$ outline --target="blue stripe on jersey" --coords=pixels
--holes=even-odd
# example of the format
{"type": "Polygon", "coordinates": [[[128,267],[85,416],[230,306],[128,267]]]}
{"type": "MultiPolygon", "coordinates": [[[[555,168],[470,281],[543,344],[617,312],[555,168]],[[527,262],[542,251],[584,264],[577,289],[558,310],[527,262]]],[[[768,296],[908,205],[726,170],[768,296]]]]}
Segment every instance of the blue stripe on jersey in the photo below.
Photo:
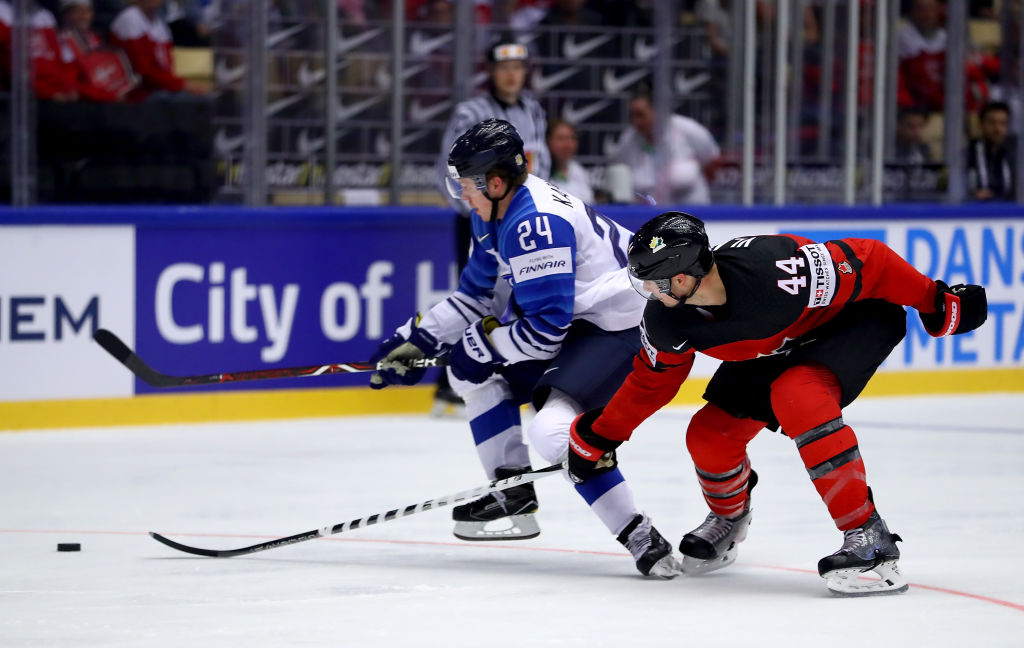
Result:
{"type": "Polygon", "coordinates": [[[593,505],[600,497],[620,483],[624,482],[624,478],[617,467],[613,469],[599,474],[589,479],[582,484],[575,485],[577,492],[584,498],[588,505],[593,505]]]}
{"type": "Polygon", "coordinates": [[[514,283],[513,288],[516,303],[522,312],[520,320],[521,327],[513,327],[512,338],[517,346],[528,345],[543,352],[549,352],[560,343],[572,321],[575,302],[575,270],[576,234],[571,224],[562,218],[551,214],[538,213],[535,203],[529,191],[518,191],[514,197],[501,223],[499,249],[504,260],[553,248],[567,248],[573,263],[571,271],[537,277],[514,283]]]}
{"type": "Polygon", "coordinates": [[[479,445],[513,427],[521,424],[519,409],[511,400],[505,400],[471,420],[470,425],[475,444],[479,445]]]}

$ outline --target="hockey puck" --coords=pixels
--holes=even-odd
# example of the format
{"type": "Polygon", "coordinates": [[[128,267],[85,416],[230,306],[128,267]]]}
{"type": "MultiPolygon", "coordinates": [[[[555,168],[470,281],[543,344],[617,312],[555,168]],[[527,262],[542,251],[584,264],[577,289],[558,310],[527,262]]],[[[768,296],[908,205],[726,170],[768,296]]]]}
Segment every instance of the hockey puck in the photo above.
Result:
{"type": "Polygon", "coordinates": [[[80,543],[59,543],[57,546],[57,552],[76,552],[81,550],[81,546],[80,543]]]}

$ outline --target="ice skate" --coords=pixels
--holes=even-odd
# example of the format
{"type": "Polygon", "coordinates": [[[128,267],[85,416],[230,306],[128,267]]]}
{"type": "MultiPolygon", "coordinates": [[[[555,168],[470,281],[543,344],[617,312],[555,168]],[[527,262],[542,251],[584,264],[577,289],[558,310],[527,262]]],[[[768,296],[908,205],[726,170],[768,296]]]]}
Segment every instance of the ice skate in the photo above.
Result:
{"type": "Polygon", "coordinates": [[[682,573],[682,567],[678,561],[672,554],[672,547],[652,525],[650,518],[643,514],[638,514],[620,534],[616,539],[627,548],[635,559],[637,568],[643,575],[663,579],[671,579],[682,573]]]}
{"type": "Polygon", "coordinates": [[[747,508],[740,517],[729,519],[710,513],[701,525],[684,536],[680,544],[680,551],[683,555],[683,571],[688,575],[698,575],[723,568],[735,562],[737,555],[737,545],[745,539],[751,520],[751,509],[747,508]]]}
{"type": "Polygon", "coordinates": [[[891,533],[877,512],[873,512],[863,526],[844,532],[844,544],[838,551],[821,559],[818,564],[818,572],[825,580],[829,591],[840,596],[861,596],[902,593],[908,590],[909,585],[898,569],[899,550],[895,543],[902,540],[899,535],[891,533]],[[878,580],[861,578],[861,576],[871,570],[878,576],[878,580]]]}
{"type": "Polygon", "coordinates": [[[735,562],[737,555],[737,545],[745,539],[752,519],[749,495],[758,481],[757,473],[752,470],[747,485],[748,499],[746,508],[740,516],[733,518],[725,518],[711,512],[702,524],[684,536],[680,544],[680,551],[683,555],[683,570],[688,575],[698,575],[724,568],[735,562]]]}
{"type": "MultiPolygon", "coordinates": [[[[523,540],[533,538],[540,534],[539,526],[533,514],[538,508],[534,485],[530,483],[489,494],[481,498],[453,508],[453,518],[456,523],[453,533],[458,538],[469,541],[507,540],[523,540]]],[[[496,479],[503,479],[529,471],[531,467],[517,468],[502,467],[495,470],[496,479]]]]}

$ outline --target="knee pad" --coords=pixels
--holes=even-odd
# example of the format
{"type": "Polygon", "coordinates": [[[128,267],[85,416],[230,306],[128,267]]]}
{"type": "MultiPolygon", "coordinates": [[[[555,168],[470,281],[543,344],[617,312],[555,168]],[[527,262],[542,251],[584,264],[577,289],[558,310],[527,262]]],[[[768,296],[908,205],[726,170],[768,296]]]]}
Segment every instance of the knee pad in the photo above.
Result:
{"type": "Polygon", "coordinates": [[[555,463],[564,460],[568,449],[568,441],[571,423],[584,410],[571,397],[557,389],[553,389],[545,403],[532,420],[527,430],[530,445],[546,462],[555,463]]]}

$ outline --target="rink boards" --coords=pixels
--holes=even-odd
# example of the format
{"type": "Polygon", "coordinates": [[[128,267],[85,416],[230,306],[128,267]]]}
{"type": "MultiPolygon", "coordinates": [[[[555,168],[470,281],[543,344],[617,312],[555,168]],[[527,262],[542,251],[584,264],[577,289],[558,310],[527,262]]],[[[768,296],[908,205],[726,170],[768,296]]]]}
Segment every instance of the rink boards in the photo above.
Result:
{"type": "MultiPolygon", "coordinates": [[[[97,327],[110,328],[156,369],[168,374],[196,374],[365,360],[394,328],[456,287],[450,212],[437,208],[247,209],[236,208],[82,208],[10,210],[0,214],[0,410],[0,429],[87,425],[423,411],[429,404],[429,387],[368,391],[365,374],[262,381],[186,390],[155,390],[140,382],[90,340],[97,327]]],[[[750,234],[790,232],[820,241],[849,236],[882,240],[924,273],[950,283],[980,283],[988,288],[990,321],[972,334],[936,340],[926,334],[915,314],[908,317],[908,336],[883,366],[866,393],[895,394],[1024,390],[1024,210],[1016,206],[928,206],[873,208],[703,208],[691,210],[706,221],[713,244],[750,234]]],[[[716,364],[702,357],[678,399],[696,402],[716,364]]],[[[652,208],[608,207],[603,212],[633,229],[660,211],[652,208]]]]}

